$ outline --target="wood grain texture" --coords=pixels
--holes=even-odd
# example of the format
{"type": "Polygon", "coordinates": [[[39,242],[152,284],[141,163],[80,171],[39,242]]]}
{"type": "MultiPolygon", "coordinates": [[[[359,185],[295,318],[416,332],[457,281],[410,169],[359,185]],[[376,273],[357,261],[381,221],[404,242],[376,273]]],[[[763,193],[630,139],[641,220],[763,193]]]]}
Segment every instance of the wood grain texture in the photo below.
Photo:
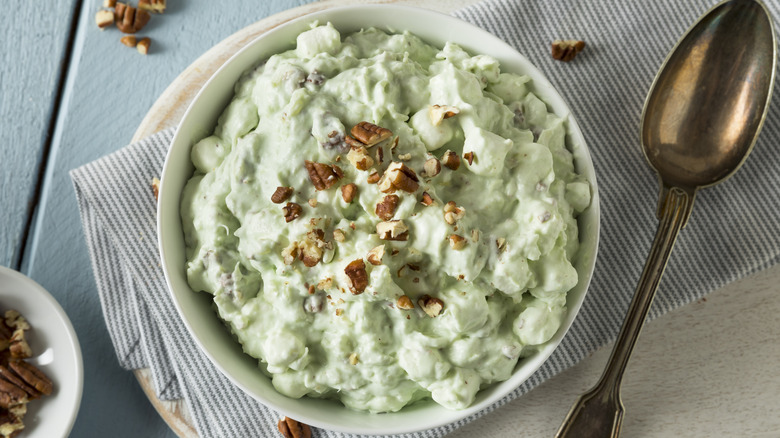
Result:
{"type": "MultiPolygon", "coordinates": [[[[180,75],[206,76],[204,72],[184,70],[218,42],[270,15],[307,2],[296,0],[276,0],[261,2],[193,0],[169,2],[169,10],[163,17],[154,17],[145,31],[154,41],[150,54],[145,58],[118,43],[119,34],[114,31],[98,32],[91,18],[100,2],[95,0],[85,3],[67,87],[67,95],[46,175],[44,196],[23,269],[56,297],[72,320],[82,346],[85,368],[85,386],[81,410],[71,436],[161,437],[194,436],[191,427],[174,431],[155,414],[155,408],[177,421],[179,407],[146,399],[151,390],[118,366],[105,327],[67,171],[116,150],[136,137],[175,124],[189,98],[171,101],[170,96],[188,91],[176,78],[180,75]]],[[[651,323],[640,338],[635,356],[630,364],[623,393],[627,408],[626,437],[706,436],[776,437],[780,426],[780,377],[776,373],[779,352],[778,301],[773,295],[780,280],[779,267],[727,287],[708,296],[707,300],[686,306],[651,323]]],[[[526,396],[452,434],[454,438],[485,436],[501,438],[551,436],[576,396],[596,381],[609,351],[604,348],[576,366],[547,382],[526,396]]],[[[402,2],[448,11],[474,1],[419,1],[402,2]]],[[[1,206],[17,208],[21,199],[2,199],[1,206]]],[[[330,0],[316,5],[349,3],[330,0]]]]}
{"type": "Polygon", "coordinates": [[[70,32],[74,0],[53,2],[46,7],[41,7],[38,3],[18,0],[3,3],[4,11],[0,16],[0,53],[2,57],[0,72],[0,164],[2,168],[0,175],[0,245],[0,265],[14,267],[17,261],[38,179],[41,160],[43,155],[63,60],[70,32]]]}

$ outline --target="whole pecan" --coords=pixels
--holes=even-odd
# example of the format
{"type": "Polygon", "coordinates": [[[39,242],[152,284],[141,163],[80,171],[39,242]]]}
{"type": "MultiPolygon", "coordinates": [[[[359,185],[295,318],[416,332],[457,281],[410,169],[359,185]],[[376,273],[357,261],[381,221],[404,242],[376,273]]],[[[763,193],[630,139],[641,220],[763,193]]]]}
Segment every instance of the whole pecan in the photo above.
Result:
{"type": "Polygon", "coordinates": [[[338,166],[304,160],[305,167],[316,190],[324,190],[333,186],[344,175],[338,166]]]}

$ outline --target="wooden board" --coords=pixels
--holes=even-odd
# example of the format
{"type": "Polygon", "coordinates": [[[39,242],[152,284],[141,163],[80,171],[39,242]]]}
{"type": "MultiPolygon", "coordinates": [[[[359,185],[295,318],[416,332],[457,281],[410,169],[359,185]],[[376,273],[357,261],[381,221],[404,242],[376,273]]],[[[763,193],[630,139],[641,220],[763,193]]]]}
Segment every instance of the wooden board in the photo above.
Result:
{"type": "MultiPolygon", "coordinates": [[[[449,12],[476,2],[472,0],[446,0],[424,1],[380,0],[374,1],[326,0],[282,12],[268,17],[240,30],[206,52],[178,76],[159,97],[142,121],[134,134],[132,141],[136,141],[167,128],[177,126],[188,106],[202,86],[221,65],[242,47],[261,34],[286,22],[309,13],[335,7],[353,4],[386,3],[404,4],[442,11],[449,12]]],[[[191,417],[183,401],[161,401],[157,399],[148,369],[135,370],[135,375],[145,393],[155,408],[176,434],[182,437],[198,437],[191,417]]]]}

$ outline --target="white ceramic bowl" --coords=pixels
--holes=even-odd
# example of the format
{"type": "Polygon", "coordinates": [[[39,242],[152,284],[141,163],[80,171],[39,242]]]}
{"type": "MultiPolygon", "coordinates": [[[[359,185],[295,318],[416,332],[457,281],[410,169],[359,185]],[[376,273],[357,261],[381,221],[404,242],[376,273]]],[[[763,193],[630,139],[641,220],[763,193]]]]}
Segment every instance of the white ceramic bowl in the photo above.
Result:
{"type": "Polygon", "coordinates": [[[204,86],[185,114],[174,137],[162,174],[158,218],[158,232],[163,266],[171,294],[179,312],[194,339],[216,366],[240,388],[264,404],[300,421],[323,428],[351,433],[394,434],[422,430],[454,422],[482,410],[515,389],[540,367],[561,341],[581,306],[591,277],[596,255],[599,225],[599,207],[595,173],[583,136],[567,105],[544,76],[528,60],[495,36],[453,17],[422,9],[390,5],[364,5],[323,10],[292,21],[271,30],[250,43],[224,64],[204,86]],[[331,22],[343,34],[372,26],[394,31],[408,30],[430,43],[440,47],[447,41],[455,42],[474,54],[486,54],[499,59],[502,71],[529,75],[533,80],[534,92],[547,102],[552,111],[568,121],[568,144],[574,155],[577,168],[592,183],[593,197],[591,206],[579,217],[581,252],[575,265],[580,277],[579,283],[568,295],[568,313],[558,333],[534,355],[521,361],[510,379],[482,390],[470,408],[456,411],[448,410],[431,401],[415,403],[395,413],[372,414],[350,410],[337,401],[310,398],[292,399],[278,393],[257,367],[256,360],[244,354],[239,344],[232,338],[212,308],[210,294],[192,292],[186,281],[184,245],[179,208],[182,189],[194,170],[189,158],[192,144],[211,133],[219,116],[233,95],[233,87],[241,75],[259,61],[277,53],[293,48],[296,36],[316,20],[322,23],[331,22]]]}
{"type": "Polygon", "coordinates": [[[79,410],[83,386],[83,366],[80,345],[70,321],[58,302],[40,285],[19,272],[0,266],[0,307],[3,312],[10,309],[17,310],[32,325],[27,337],[34,356],[27,360],[45,373],[54,382],[54,389],[51,395],[32,400],[27,406],[28,410],[23,419],[25,426],[23,437],[38,438],[67,437],[72,427],[79,410]]]}

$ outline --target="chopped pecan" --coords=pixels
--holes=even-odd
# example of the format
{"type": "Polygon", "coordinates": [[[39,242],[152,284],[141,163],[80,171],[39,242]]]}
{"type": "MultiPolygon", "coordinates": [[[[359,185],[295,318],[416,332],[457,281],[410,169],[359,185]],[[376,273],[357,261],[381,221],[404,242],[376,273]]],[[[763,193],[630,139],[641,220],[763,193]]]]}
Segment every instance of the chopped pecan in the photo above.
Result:
{"type": "Polygon", "coordinates": [[[137,43],[136,48],[139,53],[143,55],[147,55],[151,44],[151,39],[148,37],[144,37],[137,43]]]}
{"type": "Polygon", "coordinates": [[[379,179],[380,181],[380,175],[377,170],[373,169],[372,170],[367,178],[367,182],[370,184],[373,184],[378,183],[379,179]]]}
{"type": "Polygon", "coordinates": [[[9,341],[8,347],[12,358],[28,358],[32,356],[32,351],[25,337],[25,332],[30,329],[30,326],[24,317],[15,310],[8,310],[5,314],[5,325],[13,330],[13,331],[8,341],[9,341]]]}
{"type": "Polygon", "coordinates": [[[365,291],[365,290],[368,285],[368,275],[366,270],[366,266],[363,259],[356,259],[348,264],[345,268],[344,272],[351,281],[350,291],[356,295],[360,294],[365,291]]]}
{"type": "Polygon", "coordinates": [[[408,228],[402,220],[392,220],[378,223],[376,226],[377,233],[380,239],[384,240],[403,241],[408,241],[408,228]]]}
{"type": "Polygon", "coordinates": [[[444,219],[448,224],[453,225],[459,220],[463,218],[465,214],[465,208],[461,207],[458,207],[454,201],[449,201],[444,207],[444,219]]]}
{"type": "Polygon", "coordinates": [[[463,158],[467,161],[469,165],[472,165],[474,160],[475,160],[475,156],[474,152],[467,152],[463,154],[463,158]]]}
{"type": "Polygon", "coordinates": [[[305,167],[316,190],[324,190],[333,186],[344,175],[338,166],[304,160],[305,167]]]}
{"type": "Polygon", "coordinates": [[[443,120],[449,118],[453,117],[459,113],[459,109],[453,106],[445,105],[432,105],[429,109],[429,115],[431,122],[434,126],[440,125],[443,120]]]}
{"type": "Polygon", "coordinates": [[[460,159],[456,153],[448,149],[443,156],[441,160],[443,165],[448,168],[452,170],[457,170],[460,165],[460,159]]]}
{"type": "Polygon", "coordinates": [[[297,219],[302,213],[302,208],[298,203],[289,202],[281,209],[283,209],[285,221],[289,223],[293,220],[297,219]]]}
{"type": "Polygon", "coordinates": [[[408,153],[404,154],[400,154],[396,157],[400,160],[403,161],[407,161],[411,160],[411,153],[408,153]]]}
{"type": "Polygon", "coordinates": [[[115,19],[114,12],[109,10],[99,10],[95,16],[95,21],[98,27],[102,30],[114,23],[115,19]]]}
{"type": "Polygon", "coordinates": [[[400,309],[406,310],[410,310],[414,308],[414,305],[411,299],[406,295],[402,295],[397,299],[396,306],[400,309]]]}
{"type": "Polygon", "coordinates": [[[311,438],[311,428],[306,424],[299,422],[288,417],[285,417],[278,421],[278,429],[284,438],[311,438]]]}
{"type": "Polygon", "coordinates": [[[358,187],[354,183],[350,183],[345,185],[341,187],[342,199],[347,203],[351,203],[354,199],[358,192],[358,187]]]}
{"type": "Polygon", "coordinates": [[[312,267],[318,264],[322,259],[324,253],[323,246],[317,243],[320,242],[325,243],[317,238],[312,239],[311,236],[307,236],[298,244],[299,257],[306,267],[312,267]]]}
{"type": "Polygon", "coordinates": [[[284,248],[281,254],[285,265],[291,265],[299,255],[298,245],[298,241],[292,241],[288,246],[284,248]]]}
{"type": "Polygon", "coordinates": [[[116,24],[121,32],[131,34],[140,31],[148,22],[151,16],[146,10],[137,10],[133,7],[117,1],[115,8],[116,24]]]}
{"type": "Polygon", "coordinates": [[[136,47],[137,43],[137,38],[133,35],[126,35],[120,38],[120,42],[124,45],[131,48],[136,47]]]}
{"type": "Polygon", "coordinates": [[[365,171],[374,165],[374,161],[369,155],[365,146],[362,145],[358,146],[352,146],[349,151],[347,155],[347,160],[354,165],[356,169],[365,171]]]}
{"type": "Polygon", "coordinates": [[[423,192],[422,197],[421,203],[426,206],[430,206],[434,204],[434,200],[428,192],[423,192]]]}
{"type": "Polygon", "coordinates": [[[316,198],[311,198],[306,202],[308,203],[310,207],[315,208],[318,204],[318,202],[316,198]]]}
{"type": "Polygon", "coordinates": [[[397,195],[391,194],[385,196],[382,202],[376,204],[375,211],[376,215],[382,219],[386,221],[392,219],[395,212],[399,203],[400,199],[397,195]]]}
{"type": "Polygon", "coordinates": [[[379,162],[377,163],[382,164],[384,160],[384,149],[382,146],[378,146],[376,152],[376,162],[379,162]]]}
{"type": "Polygon", "coordinates": [[[161,14],[164,13],[166,6],[166,0],[138,0],[138,8],[145,11],[157,13],[161,14]]]}
{"type": "Polygon", "coordinates": [[[411,193],[415,192],[419,186],[419,180],[414,171],[401,162],[392,162],[383,175],[379,182],[379,190],[385,193],[393,192],[398,189],[411,193]]]}
{"type": "Polygon", "coordinates": [[[455,234],[451,234],[448,239],[449,239],[450,244],[451,248],[455,250],[459,250],[463,249],[466,245],[467,242],[465,238],[459,235],[455,234]]]}
{"type": "Polygon", "coordinates": [[[385,245],[378,245],[368,252],[367,259],[369,263],[376,266],[382,264],[382,259],[384,255],[385,245]]]}
{"type": "Polygon", "coordinates": [[[556,40],[551,43],[551,54],[553,59],[565,62],[573,60],[579,52],[585,48],[585,42],[580,40],[556,40]]]}
{"type": "Polygon", "coordinates": [[[270,198],[273,203],[279,204],[288,200],[292,195],[294,191],[292,187],[278,186],[270,198]]]}
{"type": "Polygon", "coordinates": [[[432,157],[424,162],[422,176],[427,177],[433,177],[439,174],[441,170],[441,163],[436,157],[432,157]]]}
{"type": "Polygon", "coordinates": [[[426,294],[418,299],[418,304],[429,317],[435,317],[439,315],[443,309],[444,303],[439,299],[426,294]]]}
{"type": "Polygon", "coordinates": [[[343,242],[346,240],[346,236],[343,230],[337,228],[333,230],[333,239],[339,242],[343,242]]]}
{"type": "Polygon", "coordinates": [[[393,133],[389,130],[366,121],[361,121],[351,129],[351,135],[367,146],[370,147],[391,137],[393,133]]]}

